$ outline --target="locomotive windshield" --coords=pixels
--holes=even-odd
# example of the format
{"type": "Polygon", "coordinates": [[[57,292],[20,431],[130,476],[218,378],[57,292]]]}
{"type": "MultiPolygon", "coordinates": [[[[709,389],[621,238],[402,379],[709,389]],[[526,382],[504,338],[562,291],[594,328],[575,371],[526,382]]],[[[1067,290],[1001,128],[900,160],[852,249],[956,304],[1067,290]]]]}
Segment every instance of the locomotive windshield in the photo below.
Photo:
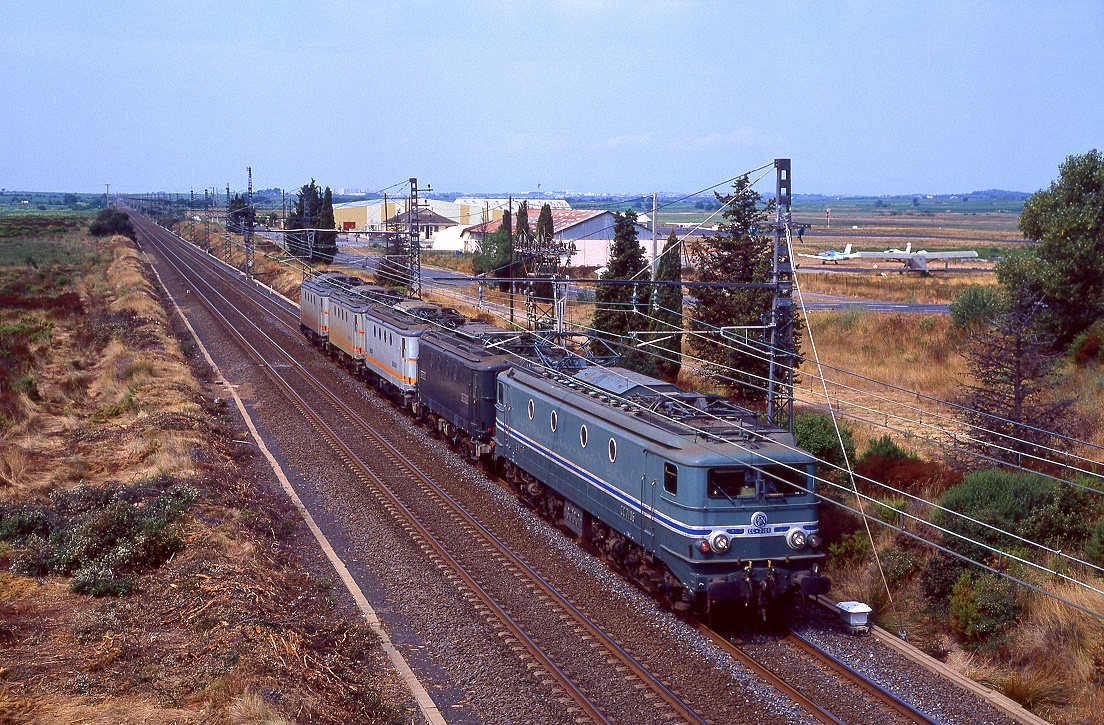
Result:
{"type": "Polygon", "coordinates": [[[754,473],[751,469],[741,468],[714,468],[708,470],[707,479],[707,493],[710,498],[730,498],[755,496],[755,491],[754,473]]]}
{"type": "Polygon", "coordinates": [[[730,499],[754,497],[758,491],[767,496],[798,496],[808,493],[808,473],[798,465],[791,466],[775,465],[764,467],[760,470],[747,468],[710,468],[707,475],[707,494],[709,498],[726,498],[730,499]],[[757,476],[760,480],[758,487],[756,480],[757,476]]]}
{"type": "Polygon", "coordinates": [[[796,496],[808,493],[809,489],[808,475],[804,468],[798,464],[787,466],[777,465],[763,467],[763,490],[766,495],[773,495],[796,496]]]}

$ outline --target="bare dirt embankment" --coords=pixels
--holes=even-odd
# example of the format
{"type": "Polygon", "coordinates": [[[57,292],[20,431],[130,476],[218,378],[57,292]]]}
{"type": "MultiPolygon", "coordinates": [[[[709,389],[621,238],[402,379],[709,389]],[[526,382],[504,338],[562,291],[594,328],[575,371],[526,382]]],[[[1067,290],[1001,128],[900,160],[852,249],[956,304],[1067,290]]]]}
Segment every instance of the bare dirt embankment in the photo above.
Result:
{"type": "Polygon", "coordinates": [[[0,253],[0,625],[0,723],[391,722],[401,717],[404,692],[387,669],[370,629],[361,622],[288,502],[270,484],[234,411],[208,391],[211,373],[175,316],[169,316],[131,241],[121,236],[99,241],[74,232],[61,237],[20,240],[19,260],[0,253]]]}

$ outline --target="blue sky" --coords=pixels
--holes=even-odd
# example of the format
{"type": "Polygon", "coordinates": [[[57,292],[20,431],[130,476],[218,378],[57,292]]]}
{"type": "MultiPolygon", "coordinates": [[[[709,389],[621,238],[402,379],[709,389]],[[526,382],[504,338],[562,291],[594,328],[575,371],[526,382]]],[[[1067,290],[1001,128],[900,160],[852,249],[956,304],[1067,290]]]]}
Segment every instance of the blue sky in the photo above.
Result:
{"type": "Polygon", "coordinates": [[[395,2],[92,2],[6,2],[0,12],[0,70],[6,95],[0,111],[0,188],[95,191],[108,181],[120,192],[244,186],[246,165],[252,165],[256,187],[296,186],[313,178],[332,187],[378,189],[415,176],[437,189],[476,192],[554,190],[609,192],[694,191],[785,155],[792,158],[795,193],[856,194],[947,193],[992,188],[1032,191],[1050,183],[1065,156],[1104,146],[1104,2],[751,2],[693,1],[395,2]]]}

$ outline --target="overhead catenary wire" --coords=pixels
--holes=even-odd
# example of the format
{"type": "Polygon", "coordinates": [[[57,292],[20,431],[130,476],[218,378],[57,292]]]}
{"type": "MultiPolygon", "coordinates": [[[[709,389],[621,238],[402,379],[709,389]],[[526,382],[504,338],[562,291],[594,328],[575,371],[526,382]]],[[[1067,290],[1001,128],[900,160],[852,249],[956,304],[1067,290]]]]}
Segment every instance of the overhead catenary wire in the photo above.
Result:
{"type": "MultiPolygon", "coordinates": [[[[1073,472],[1095,478],[1104,478],[1100,471],[1071,465],[1070,460],[1076,460],[1093,467],[1100,466],[1100,462],[1067,450],[1058,449],[1043,443],[1027,440],[1002,431],[996,431],[925,408],[920,408],[909,403],[884,396],[804,371],[803,375],[815,380],[823,380],[836,387],[920,413],[921,419],[909,418],[900,414],[862,405],[836,397],[826,396],[826,400],[833,400],[838,404],[870,411],[881,417],[891,418],[941,432],[955,439],[995,448],[1006,453],[1014,453],[1022,458],[1058,465],[1073,472]],[[936,419],[950,421],[967,429],[993,434],[1011,443],[1021,443],[1038,451],[1052,453],[1066,462],[1027,451],[1020,451],[967,435],[963,435],[922,421],[924,415],[936,419]]],[[[681,313],[684,319],[706,328],[713,328],[709,333],[693,329],[671,330],[683,335],[707,339],[712,343],[760,360],[770,360],[764,355],[773,349],[767,341],[744,342],[728,337],[732,344],[705,336],[712,333],[722,334],[723,330],[681,313]]],[[[952,447],[959,452],[980,457],[987,461],[1012,466],[1020,470],[1030,471],[1097,494],[1104,493],[1101,489],[1051,475],[1028,467],[955,446],[902,429],[895,429],[872,420],[856,416],[851,417],[945,447],[952,447]]],[[[856,376],[867,381],[961,410],[972,410],[960,405],[945,401],[820,362],[817,366],[856,376]]],[[[1025,429],[1046,433],[1051,432],[1031,426],[1020,424],[983,411],[973,411],[980,415],[997,421],[1012,423],[1025,429]]],[[[1068,443],[1103,450],[1101,446],[1065,435],[1053,434],[1068,443]]],[[[651,321],[667,324],[664,320],[645,313],[639,313],[651,321]]],[[[633,307],[632,303],[615,303],[600,303],[612,307],[633,307]]],[[[816,362],[805,356],[799,354],[794,357],[801,361],[816,362]]],[[[659,306],[659,310],[679,313],[659,306]]],[[[745,375],[751,375],[746,371],[737,371],[745,375]]],[[[815,395],[816,391],[803,391],[815,395]]],[[[580,304],[597,304],[592,301],[580,304]]],[[[710,366],[720,365],[709,361],[710,366]]]]}
{"type": "MultiPolygon", "coordinates": [[[[916,519],[916,517],[909,517],[915,519],[921,524],[928,526],[932,526],[933,525],[928,522],[923,520],[916,519]]],[[[944,532],[946,533],[959,538],[963,538],[953,532],[944,532]]],[[[995,553],[1002,553],[997,550],[993,549],[991,548],[993,547],[985,547],[987,548],[995,553]]],[[[1023,563],[1024,563],[1030,566],[1036,566],[1031,562],[1024,561],[1023,563]]],[[[971,542],[973,543],[977,543],[982,546],[984,547],[987,545],[985,545],[980,542],[971,542]]],[[[831,397],[826,394],[826,399],[831,400],[831,397]]],[[[869,518],[868,516],[864,515],[863,514],[864,519],[869,518]]],[[[821,375],[821,378],[823,382],[823,375],[821,375]]],[[[1008,558],[1016,558],[1011,556],[1008,558]]],[[[1070,581],[1078,581],[1076,580],[1070,579],[1072,580],[1070,581]]],[[[1096,590],[1094,589],[1094,591],[1098,591],[1096,590]]],[[[1046,571],[1045,568],[1044,571],[1046,571]]]]}

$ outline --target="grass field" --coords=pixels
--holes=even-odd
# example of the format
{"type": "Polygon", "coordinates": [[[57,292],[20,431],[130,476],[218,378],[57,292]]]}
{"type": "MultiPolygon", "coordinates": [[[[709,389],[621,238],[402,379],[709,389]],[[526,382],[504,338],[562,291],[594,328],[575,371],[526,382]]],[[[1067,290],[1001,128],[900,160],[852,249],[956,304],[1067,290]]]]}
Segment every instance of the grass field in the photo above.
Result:
{"type": "Polygon", "coordinates": [[[950,304],[961,290],[972,285],[997,286],[997,277],[991,273],[978,272],[948,275],[887,274],[883,276],[866,273],[798,274],[801,292],[844,296],[859,299],[913,304],[917,303],[950,304]]]}

